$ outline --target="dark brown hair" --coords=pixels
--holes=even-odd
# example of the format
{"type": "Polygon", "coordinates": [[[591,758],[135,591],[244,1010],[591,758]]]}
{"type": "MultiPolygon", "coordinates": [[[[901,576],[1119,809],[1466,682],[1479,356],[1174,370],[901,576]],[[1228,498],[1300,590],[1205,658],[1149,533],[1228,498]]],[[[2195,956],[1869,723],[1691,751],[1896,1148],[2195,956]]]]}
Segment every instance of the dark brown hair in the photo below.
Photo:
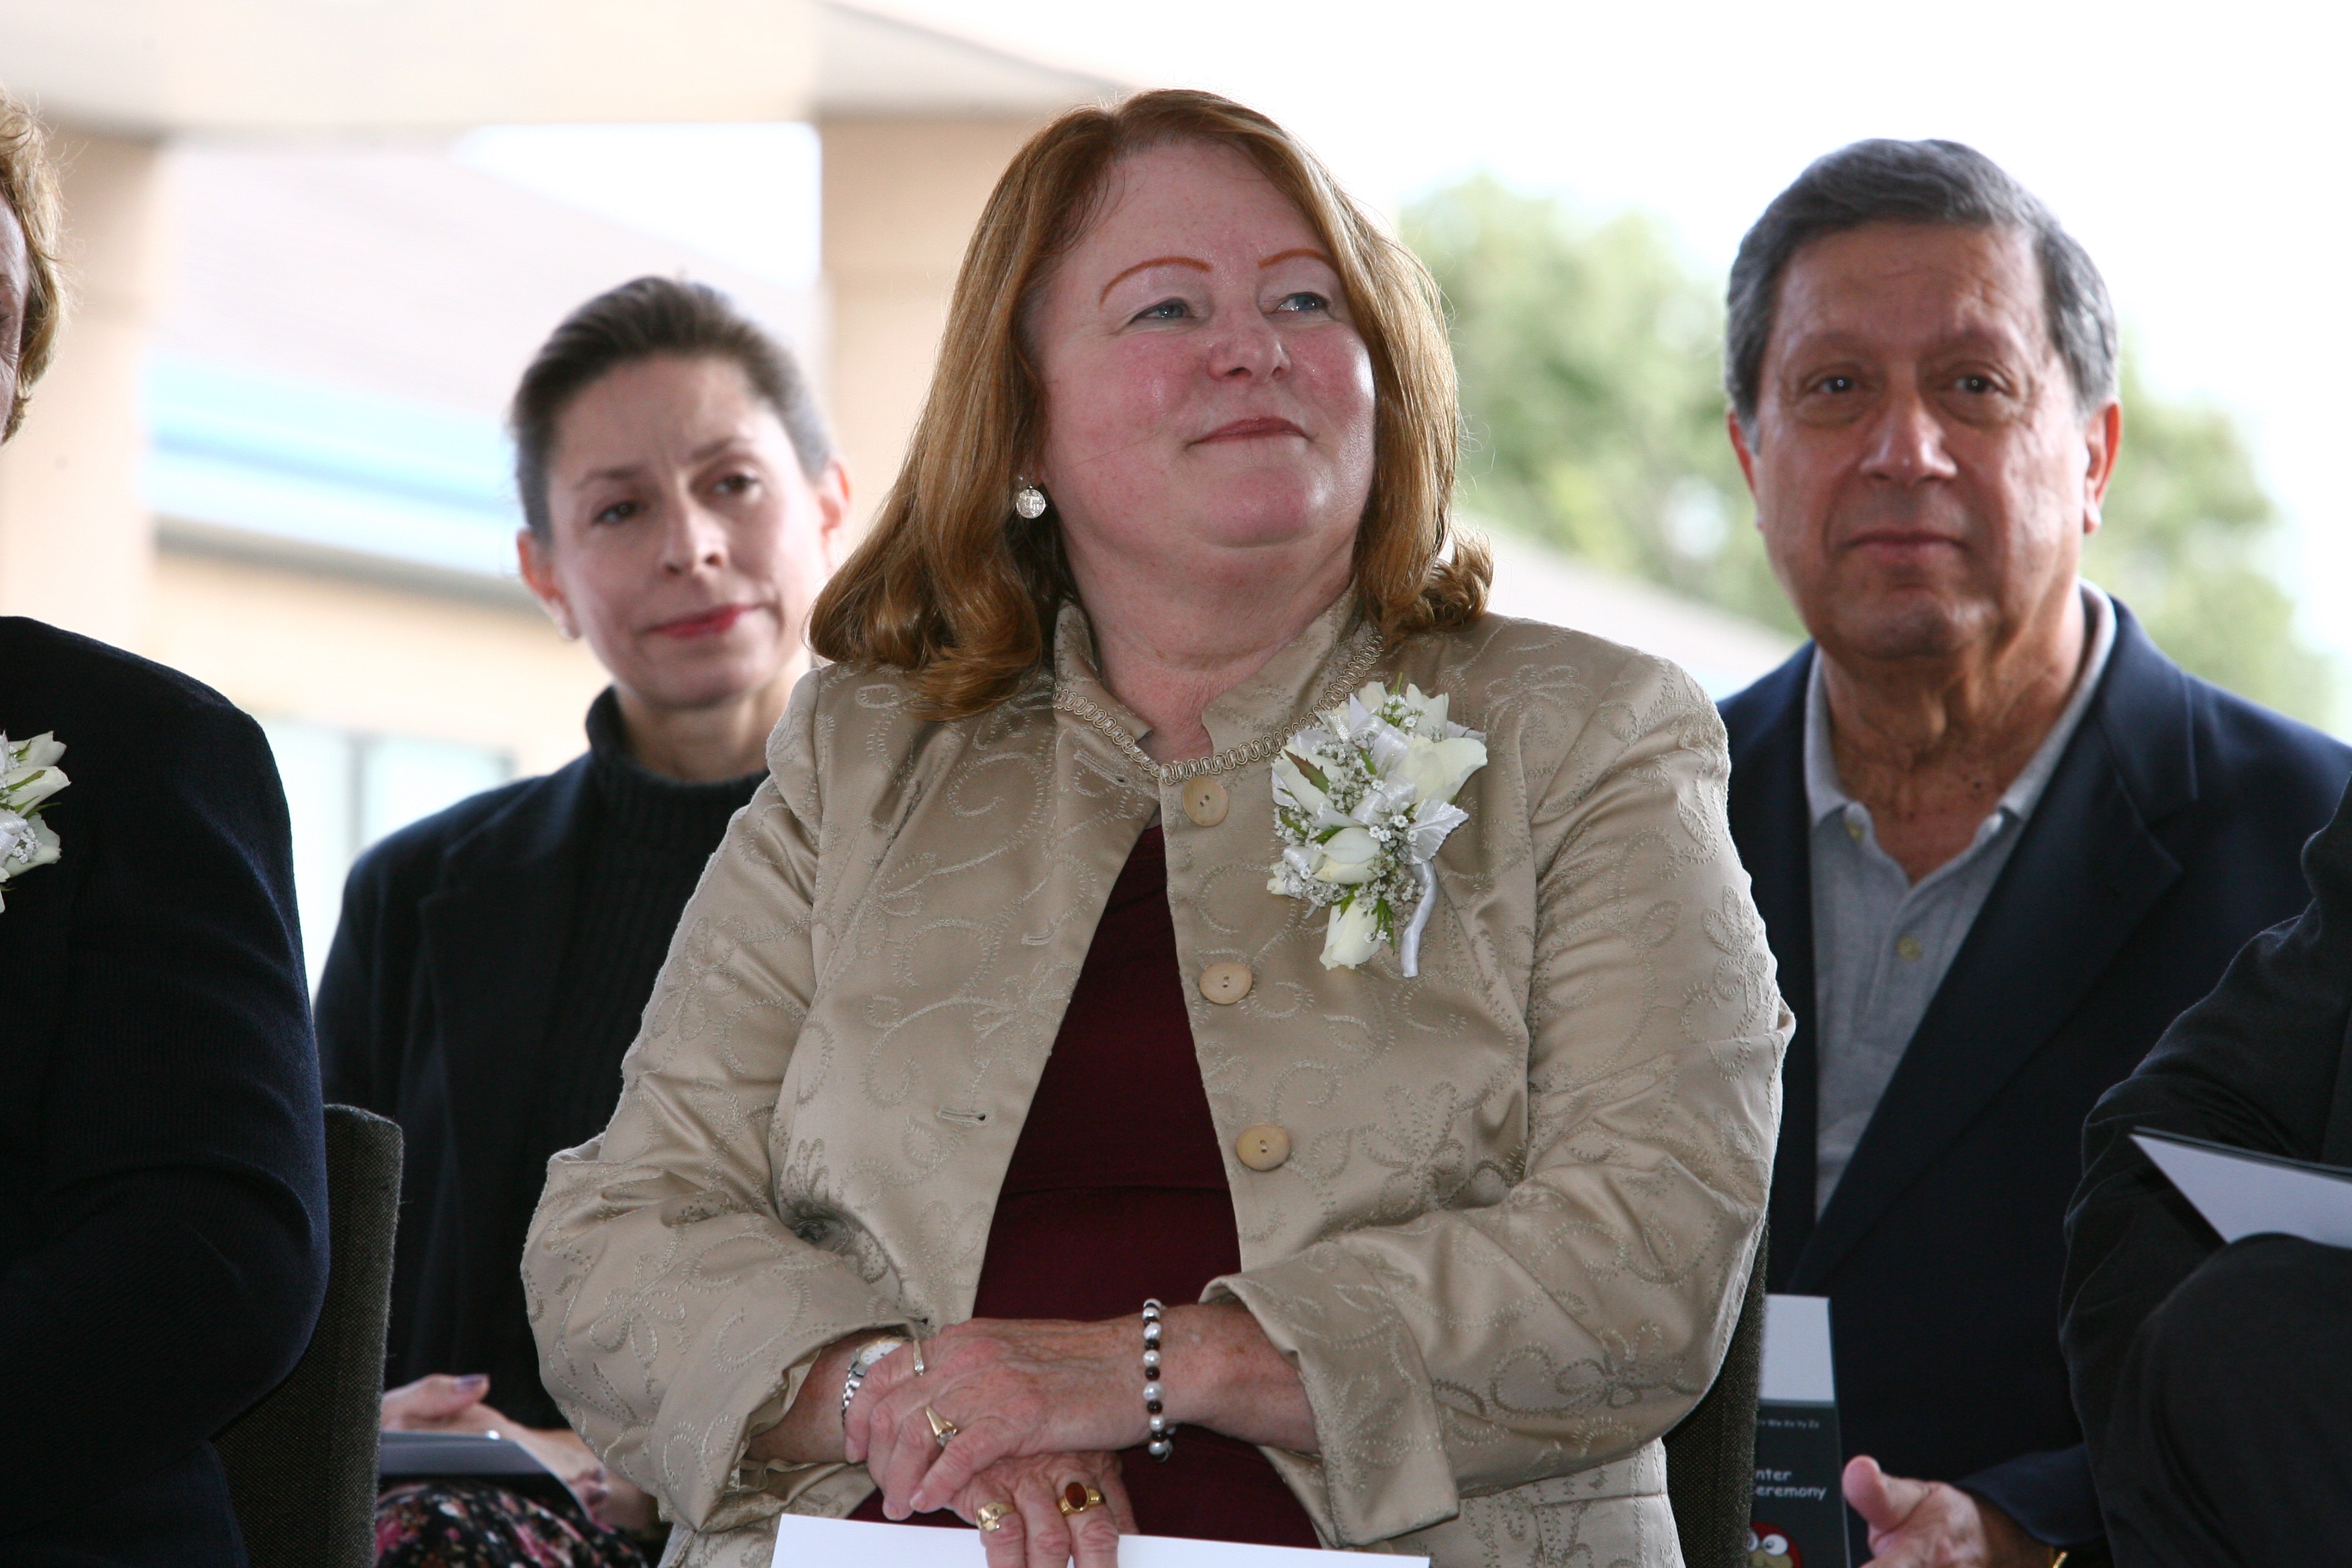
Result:
{"type": "Polygon", "coordinates": [[[1010,507],[1018,468],[1045,445],[1042,381],[1023,341],[1023,317],[1055,265],[1087,231],[1115,162],[1129,153],[1187,141],[1231,148],[1249,160],[1296,207],[1328,249],[1371,362],[1376,396],[1374,481],[1354,550],[1354,588],[1363,613],[1391,639],[1467,623],[1482,613],[1491,566],[1481,543],[1449,537],[1448,511],[1459,440],[1459,407],[1452,357],[1436,287],[1417,260],[1355,205],[1312,154],[1268,118],[1213,93],[1164,89],[1067,112],[1038,132],[1015,156],[992,192],[961,263],[929,393],[902,467],[868,537],[824,591],[811,615],[812,646],[826,658],[904,670],[925,714],[950,719],[981,712],[1013,695],[1048,658],[1059,604],[1075,595],[1053,512],[1027,522],[1010,507]]]}
{"type": "Polygon", "coordinates": [[[527,522],[539,540],[549,540],[548,471],[562,414],[586,388],[617,368],[660,356],[722,359],[736,365],[782,424],[805,477],[815,479],[834,456],[833,439],[794,356],[712,287],[682,279],[646,276],[616,287],[580,306],[556,328],[526,369],[510,405],[508,421],[516,449],[516,480],[527,522]]]}
{"type": "Polygon", "coordinates": [[[16,352],[17,373],[14,400],[0,421],[0,441],[13,436],[22,424],[33,385],[49,364],[65,305],[59,255],[62,213],[56,173],[40,123],[25,105],[0,90],[0,202],[14,213],[24,235],[28,262],[28,284],[16,352]]]}

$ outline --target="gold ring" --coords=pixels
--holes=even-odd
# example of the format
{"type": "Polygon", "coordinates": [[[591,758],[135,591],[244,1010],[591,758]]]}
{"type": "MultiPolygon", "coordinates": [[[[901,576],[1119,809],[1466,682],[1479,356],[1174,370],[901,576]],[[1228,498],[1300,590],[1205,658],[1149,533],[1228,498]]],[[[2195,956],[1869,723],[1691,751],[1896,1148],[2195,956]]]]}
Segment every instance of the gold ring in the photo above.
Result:
{"type": "Polygon", "coordinates": [[[1005,1518],[1015,1511],[1014,1505],[1008,1501],[998,1500],[982,1503],[976,1510],[976,1521],[982,1532],[993,1533],[1000,1530],[1005,1518]]]}
{"type": "Polygon", "coordinates": [[[1058,1510],[1066,1517],[1073,1517],[1104,1502],[1103,1496],[1096,1487],[1074,1480],[1066,1485],[1056,1499],[1058,1510]]]}
{"type": "Polygon", "coordinates": [[[958,1433],[959,1427],[928,1405],[923,1409],[940,1447],[944,1449],[958,1433]]]}
{"type": "Polygon", "coordinates": [[[913,1371],[918,1377],[923,1375],[927,1370],[920,1342],[911,1342],[913,1353],[913,1371]]]}

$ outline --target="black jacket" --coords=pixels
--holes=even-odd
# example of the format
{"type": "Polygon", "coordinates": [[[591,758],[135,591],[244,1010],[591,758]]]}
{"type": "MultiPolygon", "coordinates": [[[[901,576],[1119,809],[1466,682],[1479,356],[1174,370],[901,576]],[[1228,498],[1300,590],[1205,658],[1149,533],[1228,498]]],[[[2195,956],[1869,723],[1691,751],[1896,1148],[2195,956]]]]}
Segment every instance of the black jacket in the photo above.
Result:
{"type": "Polygon", "coordinates": [[[2064,1208],[2080,1175],[2081,1125],[2100,1094],[2133,1069],[2174,1017],[2210,989],[2242,943],[2304,902],[2296,855],[2343,793],[2352,752],[2326,736],[2188,676],[2158,651],[2119,603],[2116,643],[2098,690],[1900,1064],[1827,1207],[1815,1216],[1818,1071],[1803,731],[1811,647],[1722,706],[1731,742],[1730,820],[1798,1026],[1786,1058],[1782,1125],[1770,1205],[1772,1290],[1830,1297],[1843,1431],[1849,1453],[1872,1453],[1892,1472],[1965,1484],[2053,1543],[2095,1540],[2101,1529],[2057,1336],[2064,1208]]]}
{"type": "Polygon", "coordinates": [[[46,808],[63,858],[7,882],[0,919],[0,1561],[11,1564],[152,1564],[159,1568],[223,1568],[246,1562],[220,1467],[207,1439],[282,1379],[305,1347],[325,1289],[328,1241],[320,1086],[296,918],[288,812],[270,752],[257,725],[212,690],[150,662],[27,619],[0,617],[0,726],[14,741],[54,731],[71,783],[46,808]]]}
{"type": "MultiPolygon", "coordinates": [[[[2239,953],[2217,990],[2178,1019],[2137,1071],[2101,1098],[2085,1131],[2084,1179],[2068,1215],[2063,1335],[2074,1395],[2096,1467],[2121,1364],[2142,1321],[2221,1242],[2129,1139],[2134,1128],[2169,1130],[2242,1148],[2352,1166],[2352,795],[2303,858],[2312,900],[2299,918],[2263,932],[2239,953]]],[[[2352,1302],[2346,1303],[2346,1327],[2352,1335],[2352,1302]]]]}
{"type": "Polygon", "coordinates": [[[488,1373],[491,1403],[512,1418],[536,1426],[563,1424],[541,1391],[536,1361],[508,1330],[503,1308],[516,1294],[523,1237],[510,1230],[509,1194],[524,1185],[535,1194],[544,1176],[517,1134],[518,1108],[527,1104],[586,858],[591,758],[583,756],[553,773],[487,791],[388,837],[354,867],[317,1005],[328,1095],[399,1121],[406,1142],[386,1378],[393,1386],[432,1373],[488,1373]]]}

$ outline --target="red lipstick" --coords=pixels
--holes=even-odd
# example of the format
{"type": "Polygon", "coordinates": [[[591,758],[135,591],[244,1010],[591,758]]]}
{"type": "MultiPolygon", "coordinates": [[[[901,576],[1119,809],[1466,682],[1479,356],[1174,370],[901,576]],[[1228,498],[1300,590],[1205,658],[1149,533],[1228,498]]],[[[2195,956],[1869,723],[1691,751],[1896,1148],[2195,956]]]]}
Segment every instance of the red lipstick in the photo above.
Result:
{"type": "Polygon", "coordinates": [[[1261,416],[1234,421],[1200,438],[1199,444],[1279,437],[1305,437],[1305,432],[1291,421],[1273,416],[1261,416]]]}
{"type": "Polygon", "coordinates": [[[730,630],[747,611],[749,606],[739,605],[725,605],[656,626],[654,630],[658,634],[682,639],[719,635],[730,630]]]}

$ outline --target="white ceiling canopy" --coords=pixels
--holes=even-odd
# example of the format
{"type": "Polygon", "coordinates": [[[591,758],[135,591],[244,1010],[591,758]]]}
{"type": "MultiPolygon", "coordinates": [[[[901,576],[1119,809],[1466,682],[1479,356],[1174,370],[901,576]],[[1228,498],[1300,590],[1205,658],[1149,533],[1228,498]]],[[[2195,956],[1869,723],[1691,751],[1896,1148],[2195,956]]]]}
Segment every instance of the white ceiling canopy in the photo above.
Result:
{"type": "Polygon", "coordinates": [[[812,0],[0,0],[0,81],[57,120],[125,132],[452,130],[492,122],[804,119],[814,100],[816,21],[812,0]]]}
{"type": "Polygon", "coordinates": [[[821,66],[817,89],[820,112],[828,116],[918,117],[947,114],[1019,117],[1045,115],[1072,103],[1113,97],[1126,89],[1124,84],[1101,76],[1030,58],[916,23],[846,5],[823,4],[817,8],[821,66]]]}
{"type": "Polygon", "coordinates": [[[1118,84],[908,22],[821,0],[0,0],[0,83],[57,121],[129,134],[457,131],[483,124],[797,121],[826,115],[1033,114],[1118,90],[1118,84]]]}

